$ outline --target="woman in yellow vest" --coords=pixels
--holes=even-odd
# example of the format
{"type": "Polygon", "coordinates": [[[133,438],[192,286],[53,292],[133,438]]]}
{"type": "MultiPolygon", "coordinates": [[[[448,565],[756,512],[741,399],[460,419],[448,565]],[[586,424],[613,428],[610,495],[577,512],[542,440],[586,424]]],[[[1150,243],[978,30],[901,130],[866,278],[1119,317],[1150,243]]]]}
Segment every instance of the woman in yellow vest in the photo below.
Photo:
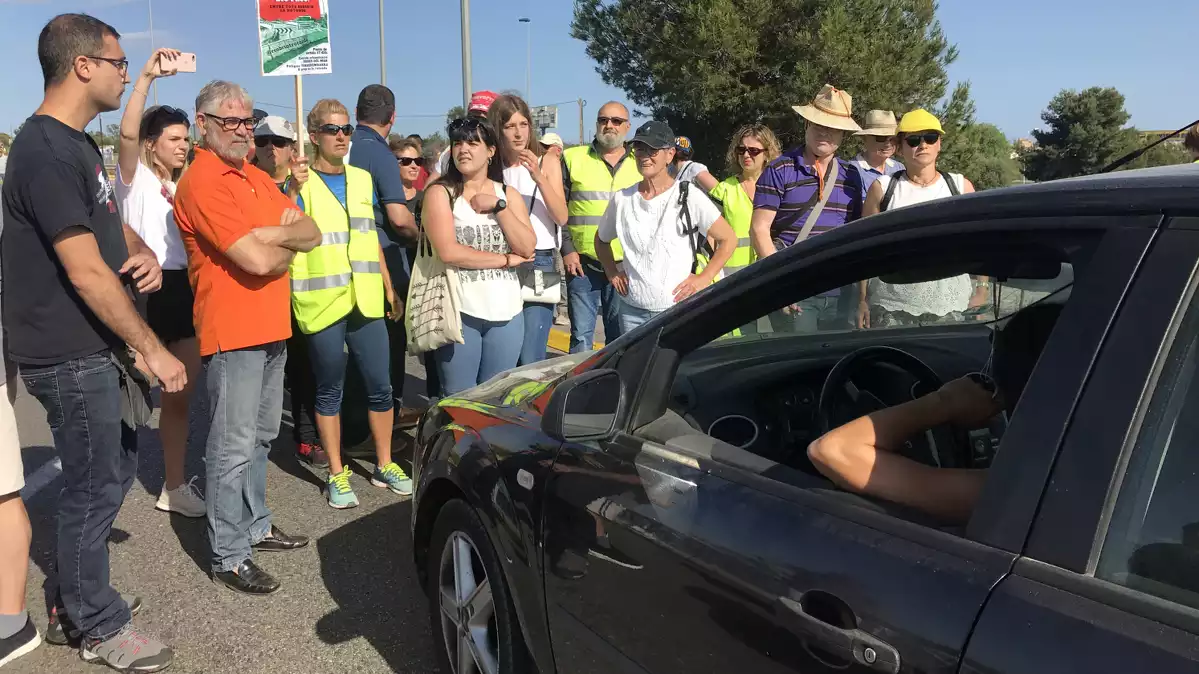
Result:
{"type": "Polygon", "coordinates": [[[756,183],[765,166],[780,155],[781,149],[777,138],[769,128],[760,124],[742,126],[733,136],[726,155],[726,163],[732,175],[716,185],[708,194],[721,205],[722,214],[738,238],[737,248],[722,270],[725,277],[746,267],[756,259],[750,240],[750,224],[753,212],[753,201],[756,191],[756,183]]]}
{"type": "Polygon", "coordinates": [[[384,302],[391,308],[388,318],[397,318],[396,301],[375,226],[373,182],[370,173],[344,163],[353,130],[345,107],[333,98],[317,101],[307,120],[312,143],[317,151],[297,204],[316,221],[322,233],[322,244],[307,253],[297,253],[290,267],[293,312],[298,326],[308,339],[316,387],[316,420],[321,442],[330,459],[326,490],[329,506],[342,509],[359,505],[349,482],[351,471],[342,463],[340,411],[348,351],[353,355],[367,390],[368,418],[375,444],[377,466],[370,483],[402,495],[412,494],[411,480],[391,458],[393,400],[390,379],[389,347],[384,302]]]}

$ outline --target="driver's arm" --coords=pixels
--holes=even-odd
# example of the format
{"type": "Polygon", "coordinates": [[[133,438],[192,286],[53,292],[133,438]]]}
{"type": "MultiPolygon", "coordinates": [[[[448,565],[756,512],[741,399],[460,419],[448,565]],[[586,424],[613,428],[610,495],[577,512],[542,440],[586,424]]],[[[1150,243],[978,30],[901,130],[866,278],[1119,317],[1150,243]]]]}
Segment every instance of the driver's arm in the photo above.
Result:
{"type": "Polygon", "coordinates": [[[964,522],[968,520],[982,487],[985,475],[982,470],[936,468],[922,464],[894,453],[895,449],[912,437],[936,426],[949,423],[966,427],[978,427],[999,412],[1000,406],[985,389],[965,378],[950,382],[937,391],[912,401],[863,416],[831,431],[815,441],[808,447],[808,455],[817,469],[841,488],[915,508],[947,521],[964,522]]]}

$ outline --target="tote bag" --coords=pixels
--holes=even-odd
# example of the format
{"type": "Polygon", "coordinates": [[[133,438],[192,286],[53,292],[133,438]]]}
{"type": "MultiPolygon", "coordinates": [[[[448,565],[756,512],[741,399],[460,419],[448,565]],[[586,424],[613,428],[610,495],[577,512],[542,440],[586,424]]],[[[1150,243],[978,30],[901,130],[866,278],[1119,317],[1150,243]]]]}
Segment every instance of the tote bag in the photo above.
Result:
{"type": "Polygon", "coordinates": [[[405,311],[405,323],[408,351],[413,354],[425,353],[451,343],[464,344],[460,312],[461,300],[458,276],[455,270],[444,263],[436,253],[426,234],[422,231],[417,250],[417,255],[412,268],[405,311]]]}

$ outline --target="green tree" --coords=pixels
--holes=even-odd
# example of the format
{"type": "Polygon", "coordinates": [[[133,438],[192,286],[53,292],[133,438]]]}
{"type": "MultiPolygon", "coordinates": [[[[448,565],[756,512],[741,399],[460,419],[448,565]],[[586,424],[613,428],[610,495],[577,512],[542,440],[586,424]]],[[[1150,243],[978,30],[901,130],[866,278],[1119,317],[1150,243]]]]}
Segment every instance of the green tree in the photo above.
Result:
{"type": "MultiPolygon", "coordinates": [[[[1132,169],[1184,164],[1192,161],[1191,157],[1183,145],[1178,143],[1166,142],[1155,146],[1122,168],[1132,169]]],[[[1141,140],[1145,145],[1149,142],[1141,140]]]]}
{"type": "Polygon", "coordinates": [[[786,145],[795,145],[802,137],[802,122],[790,107],[809,100],[826,81],[853,94],[855,110],[889,109],[901,112],[918,107],[931,108],[945,96],[948,84],[946,68],[958,56],[935,17],[935,0],[843,0],[835,3],[798,0],[577,0],[571,34],[582,41],[605,82],[623,89],[634,103],[656,118],[663,119],[695,142],[699,159],[718,163],[734,130],[743,123],[760,122],[769,125],[786,145]]]}
{"type": "Polygon", "coordinates": [[[460,105],[456,105],[449,109],[446,114],[446,125],[448,126],[450,122],[456,119],[462,118],[466,116],[466,111],[464,107],[460,105]]]}
{"type": "Polygon", "coordinates": [[[6,149],[11,147],[13,136],[7,133],[0,132],[0,147],[4,147],[6,149]]]}
{"type": "MultiPolygon", "coordinates": [[[[448,145],[448,140],[439,130],[423,138],[422,148],[425,158],[431,160],[435,160],[448,145]]],[[[433,167],[429,167],[431,171],[433,167]]]]}
{"type": "Polygon", "coordinates": [[[934,112],[941,120],[946,133],[938,161],[938,168],[948,172],[961,173],[971,181],[977,190],[982,190],[1009,185],[1021,179],[1020,164],[1012,157],[1013,147],[999,128],[991,124],[976,122],[976,107],[970,96],[969,83],[962,83],[957,86],[948,100],[934,112]]]}
{"type": "Polygon", "coordinates": [[[1030,179],[1041,181],[1088,174],[1095,172],[1138,146],[1139,138],[1135,130],[1124,126],[1130,118],[1124,107],[1124,97],[1114,88],[1092,87],[1081,91],[1063,90],[1052,99],[1041,117],[1047,128],[1032,131],[1036,145],[1021,157],[1026,174],[1030,179]]]}

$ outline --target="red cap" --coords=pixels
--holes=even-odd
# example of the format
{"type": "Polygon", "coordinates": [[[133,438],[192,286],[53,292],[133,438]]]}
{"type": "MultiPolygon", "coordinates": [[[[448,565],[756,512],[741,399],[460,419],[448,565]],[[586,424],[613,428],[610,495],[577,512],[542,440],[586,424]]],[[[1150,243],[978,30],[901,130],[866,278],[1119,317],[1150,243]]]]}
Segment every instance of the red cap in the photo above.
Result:
{"type": "Polygon", "coordinates": [[[490,107],[499,96],[499,95],[492,91],[482,90],[474,93],[471,97],[467,112],[474,112],[476,111],[485,113],[489,111],[490,107]]]}

